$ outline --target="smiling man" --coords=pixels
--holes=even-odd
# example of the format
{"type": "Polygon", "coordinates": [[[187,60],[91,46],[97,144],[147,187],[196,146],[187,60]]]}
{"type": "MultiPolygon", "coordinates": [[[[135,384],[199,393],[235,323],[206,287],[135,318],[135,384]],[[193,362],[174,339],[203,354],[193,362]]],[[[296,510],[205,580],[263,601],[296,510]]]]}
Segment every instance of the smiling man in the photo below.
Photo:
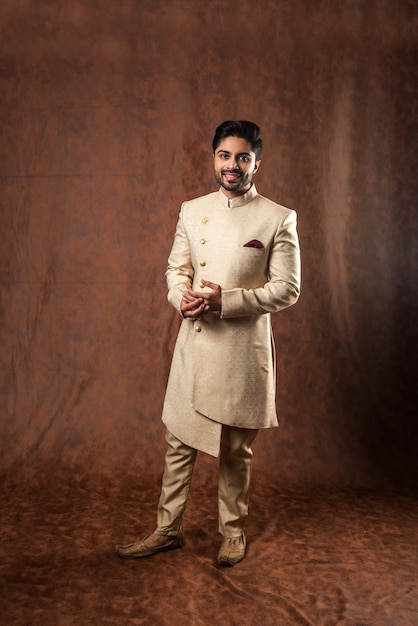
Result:
{"type": "Polygon", "coordinates": [[[183,318],[173,356],[162,416],[166,429],[167,450],[155,531],[143,539],[116,548],[122,558],[139,558],[178,548],[184,544],[182,523],[197,453],[201,451],[219,458],[219,482],[218,499],[219,531],[223,538],[217,557],[218,565],[231,566],[242,560],[246,553],[245,523],[247,518],[252,459],[252,444],[259,429],[278,426],[275,399],[275,365],[271,315],[295,303],[299,297],[300,281],[300,258],[296,224],[296,213],[258,194],[252,179],[260,167],[262,144],[259,127],[249,121],[226,121],[216,129],[212,144],[215,178],[220,186],[218,191],[182,204],[166,275],[169,301],[183,318]]]}
{"type": "Polygon", "coordinates": [[[216,181],[224,188],[227,196],[233,198],[236,194],[240,195],[246,192],[250,188],[253,175],[255,174],[258,169],[260,162],[259,158],[260,154],[253,151],[247,141],[243,138],[231,136],[225,138],[214,152],[214,164],[216,181]]]}

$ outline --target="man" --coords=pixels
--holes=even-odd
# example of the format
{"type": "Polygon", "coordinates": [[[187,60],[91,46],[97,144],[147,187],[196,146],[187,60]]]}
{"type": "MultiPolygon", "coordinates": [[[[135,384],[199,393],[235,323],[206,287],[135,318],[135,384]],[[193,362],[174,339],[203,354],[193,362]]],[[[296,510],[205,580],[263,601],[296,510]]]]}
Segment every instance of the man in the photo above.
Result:
{"type": "Polygon", "coordinates": [[[182,204],[166,275],[169,301],[183,317],[174,352],[163,410],[168,445],[155,531],[143,539],[116,549],[122,558],[140,558],[180,547],[185,543],[181,527],[197,452],[201,451],[219,457],[219,532],[224,537],[217,558],[218,565],[234,565],[244,558],[246,550],[244,527],[247,516],[252,456],[251,446],[259,429],[278,426],[275,404],[275,363],[270,314],[290,306],[298,300],[300,283],[300,261],[295,212],[277,204],[259,195],[252,181],[260,166],[262,142],[258,125],[245,121],[226,121],[217,127],[213,141],[214,175],[221,188],[216,192],[182,204]]]}

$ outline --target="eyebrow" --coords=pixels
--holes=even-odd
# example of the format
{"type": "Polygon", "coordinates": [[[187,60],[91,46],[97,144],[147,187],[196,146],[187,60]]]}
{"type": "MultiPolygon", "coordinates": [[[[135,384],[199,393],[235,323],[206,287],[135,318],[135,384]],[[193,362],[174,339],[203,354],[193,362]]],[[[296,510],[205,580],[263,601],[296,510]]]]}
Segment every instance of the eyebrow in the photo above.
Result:
{"type": "MultiPolygon", "coordinates": [[[[220,149],[216,152],[219,153],[228,154],[232,154],[231,152],[223,149],[220,149]]],[[[251,156],[251,153],[249,152],[241,152],[237,154],[237,156],[241,156],[245,155],[247,156],[251,156]]]]}

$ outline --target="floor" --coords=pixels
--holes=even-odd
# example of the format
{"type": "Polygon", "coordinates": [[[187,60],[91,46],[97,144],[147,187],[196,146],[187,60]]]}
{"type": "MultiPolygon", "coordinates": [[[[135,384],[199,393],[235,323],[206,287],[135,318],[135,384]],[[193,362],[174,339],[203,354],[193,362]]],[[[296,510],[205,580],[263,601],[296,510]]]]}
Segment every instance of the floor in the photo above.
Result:
{"type": "Polygon", "coordinates": [[[287,487],[272,486],[260,479],[254,478],[250,515],[247,527],[248,547],[246,559],[232,568],[220,568],[214,563],[221,537],[217,533],[215,475],[192,490],[184,525],[186,544],[182,549],[138,561],[124,561],[115,554],[114,545],[138,538],[153,529],[158,484],[150,484],[142,491],[139,484],[89,484],[63,477],[17,484],[8,481],[2,489],[0,566],[1,598],[0,624],[52,626],[130,625],[157,626],[201,626],[223,624],[230,626],[282,626],[304,625],[327,626],[418,626],[418,498],[409,490],[381,489],[340,489],[317,486],[287,487]]]}

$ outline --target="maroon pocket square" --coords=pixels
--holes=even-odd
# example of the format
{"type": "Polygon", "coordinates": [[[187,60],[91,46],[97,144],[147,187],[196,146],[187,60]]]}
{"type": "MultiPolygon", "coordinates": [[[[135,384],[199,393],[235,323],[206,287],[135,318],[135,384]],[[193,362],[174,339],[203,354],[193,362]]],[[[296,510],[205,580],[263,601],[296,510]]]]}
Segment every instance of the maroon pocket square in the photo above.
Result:
{"type": "Polygon", "coordinates": [[[259,249],[264,247],[262,242],[261,242],[258,240],[254,239],[246,243],[243,247],[259,248],[257,249],[259,249]]]}

